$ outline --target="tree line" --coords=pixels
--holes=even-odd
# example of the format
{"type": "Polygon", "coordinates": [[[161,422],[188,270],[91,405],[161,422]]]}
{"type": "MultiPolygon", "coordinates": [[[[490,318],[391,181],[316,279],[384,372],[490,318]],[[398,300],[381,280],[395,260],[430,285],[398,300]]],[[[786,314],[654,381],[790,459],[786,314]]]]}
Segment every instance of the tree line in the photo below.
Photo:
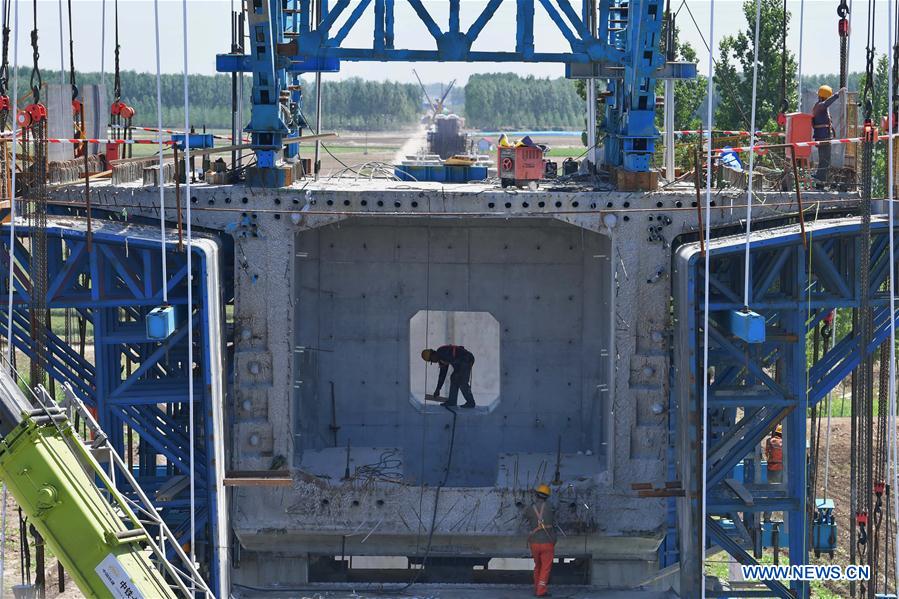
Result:
{"type": "Polygon", "coordinates": [[[515,129],[549,129],[553,128],[580,129],[584,127],[585,110],[583,102],[579,99],[574,83],[564,78],[553,79],[530,76],[523,77],[513,73],[472,74],[465,87],[465,114],[467,126],[488,130],[515,129]]]}
{"type": "MultiPolygon", "coordinates": [[[[369,81],[357,77],[338,81],[324,81],[323,86],[323,130],[381,130],[408,127],[417,123],[423,111],[421,91],[417,84],[369,81]]],[[[191,124],[197,128],[230,129],[232,114],[232,77],[226,74],[208,75],[193,74],[188,77],[191,124]]],[[[122,100],[136,109],[135,124],[155,126],[157,121],[156,74],[122,70],[120,75],[122,100]]],[[[164,74],[161,78],[163,126],[167,128],[184,127],[183,89],[183,76],[179,74],[164,74]]],[[[106,83],[108,98],[112,97],[113,75],[107,72],[104,77],[98,72],[80,72],[75,74],[78,85],[106,83]]],[[[304,81],[303,113],[310,125],[315,123],[315,82],[304,81]]],[[[243,79],[244,116],[249,121],[251,102],[251,77],[246,75],[243,79]]],[[[21,68],[19,74],[19,88],[20,98],[27,92],[31,69],[21,68]]],[[[60,71],[41,70],[43,82],[52,84],[60,82],[60,71]]]]}

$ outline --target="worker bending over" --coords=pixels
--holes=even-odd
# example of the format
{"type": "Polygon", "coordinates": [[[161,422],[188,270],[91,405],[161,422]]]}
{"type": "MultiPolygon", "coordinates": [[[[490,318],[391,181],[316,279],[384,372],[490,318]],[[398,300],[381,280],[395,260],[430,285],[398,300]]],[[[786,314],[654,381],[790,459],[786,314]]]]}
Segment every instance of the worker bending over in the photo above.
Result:
{"type": "MultiPolygon", "coordinates": [[[[766,441],[765,448],[765,458],[767,462],[767,484],[779,484],[783,482],[783,452],[782,425],[778,424],[773,432],[766,441]]],[[[764,512],[764,521],[771,522],[771,512],[764,512]]]]}
{"type": "Polygon", "coordinates": [[[528,542],[534,562],[534,586],[535,596],[539,597],[548,596],[548,584],[554,557],[554,548],[557,538],[554,528],[555,524],[553,508],[547,500],[551,492],[549,486],[541,483],[534,491],[534,501],[526,510],[524,514],[531,532],[528,537],[528,542]]]}
{"type": "Polygon", "coordinates": [[[449,367],[452,366],[453,371],[450,377],[450,387],[448,399],[440,405],[447,406],[458,406],[458,394],[460,390],[466,401],[462,408],[476,408],[471,389],[470,382],[472,370],[475,360],[474,355],[463,346],[451,345],[443,345],[436,350],[426,349],[421,352],[422,359],[428,362],[440,365],[438,380],[434,396],[438,398],[446,378],[449,367]]]}
{"type": "MultiPolygon", "coordinates": [[[[812,111],[813,137],[814,141],[830,141],[834,135],[831,117],[828,109],[847,89],[842,87],[835,95],[829,85],[821,85],[818,91],[818,101],[814,106],[812,111]]],[[[818,188],[822,188],[826,184],[831,163],[831,145],[827,143],[818,144],[818,166],[815,176],[818,188]]]]}

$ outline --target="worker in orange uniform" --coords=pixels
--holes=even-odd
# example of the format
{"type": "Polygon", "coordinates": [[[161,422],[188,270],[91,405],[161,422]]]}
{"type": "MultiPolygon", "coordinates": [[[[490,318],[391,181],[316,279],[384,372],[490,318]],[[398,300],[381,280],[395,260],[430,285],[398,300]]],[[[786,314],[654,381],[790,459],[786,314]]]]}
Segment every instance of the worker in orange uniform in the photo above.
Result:
{"type": "MultiPolygon", "coordinates": [[[[842,87],[835,95],[829,85],[821,85],[818,91],[818,101],[814,106],[812,110],[813,139],[818,142],[831,140],[834,134],[832,122],[829,112],[829,108],[847,89],[842,87]]],[[[818,188],[822,188],[826,184],[831,161],[831,145],[827,143],[818,144],[818,166],[815,176],[818,188]]]]}
{"type": "MultiPolygon", "coordinates": [[[[773,432],[766,441],[765,450],[765,456],[767,463],[767,480],[768,484],[779,484],[783,482],[783,452],[782,425],[778,424],[773,432]]],[[[771,512],[765,512],[764,517],[765,522],[771,522],[771,512]]]]}
{"type": "Polygon", "coordinates": [[[545,484],[541,484],[534,489],[535,498],[533,503],[527,508],[524,514],[531,532],[528,537],[528,543],[535,563],[534,570],[534,586],[535,596],[540,597],[548,596],[548,585],[550,573],[554,558],[554,549],[557,538],[554,528],[555,524],[553,508],[547,500],[551,492],[549,486],[545,484]]]}

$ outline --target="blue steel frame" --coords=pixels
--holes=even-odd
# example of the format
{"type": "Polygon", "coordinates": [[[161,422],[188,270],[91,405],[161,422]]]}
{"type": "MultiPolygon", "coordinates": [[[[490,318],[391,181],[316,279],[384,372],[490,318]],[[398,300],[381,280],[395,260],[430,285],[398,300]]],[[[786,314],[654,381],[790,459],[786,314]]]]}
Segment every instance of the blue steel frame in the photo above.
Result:
{"type": "MultiPolygon", "coordinates": [[[[312,0],[254,0],[249,4],[251,55],[218,55],[217,70],[221,72],[253,72],[253,113],[249,128],[260,167],[273,167],[282,138],[295,134],[302,119],[286,119],[278,101],[283,90],[291,90],[290,113],[300,104],[299,72],[338,71],[340,61],[381,61],[552,62],[568,64],[585,63],[605,68],[609,91],[603,137],[606,163],[634,171],[648,171],[658,132],[654,126],[656,77],[665,60],[659,48],[664,7],[662,0],[583,0],[579,11],[567,0],[540,0],[539,18],[548,19],[569,44],[570,52],[536,52],[533,26],[538,15],[534,0],[516,0],[515,51],[474,51],[472,46],[495,15],[503,0],[488,0],[473,17],[470,27],[462,31],[461,0],[449,0],[448,28],[442,29],[422,0],[406,0],[429,34],[424,46],[396,48],[395,0],[337,0],[334,4],[320,0],[321,23],[313,23],[312,0]],[[357,28],[371,6],[374,19],[371,46],[350,48],[345,44],[347,36],[357,28]]],[[[679,69],[677,77],[695,78],[695,67],[679,69]]],[[[288,145],[286,156],[296,156],[296,144],[288,145]]]]}
{"type": "MultiPolygon", "coordinates": [[[[134,473],[144,491],[151,497],[175,476],[189,476],[187,337],[187,252],[177,252],[171,243],[166,254],[168,273],[168,301],[182,314],[176,332],[160,343],[146,337],[145,314],[162,304],[162,284],[159,242],[99,232],[93,233],[90,250],[83,230],[48,228],[48,277],[47,306],[51,309],[69,308],[89,322],[93,329],[94,361],[84,358],[58,334],[48,332],[47,371],[58,383],[69,383],[76,394],[96,411],[99,422],[115,449],[125,458],[126,427],[131,427],[139,440],[134,473]],[[129,376],[124,365],[128,361],[135,367],[129,376]]],[[[216,488],[213,462],[209,333],[205,311],[209,294],[220,290],[207,289],[205,273],[210,267],[201,251],[193,251],[193,280],[197,282],[193,308],[195,379],[196,538],[198,559],[210,566],[206,575],[215,593],[222,596],[215,552],[216,488]]],[[[30,228],[16,226],[13,310],[13,341],[17,349],[30,357],[33,353],[29,329],[29,248],[22,242],[30,236],[30,228]]],[[[189,498],[185,489],[171,500],[154,503],[183,544],[190,542],[189,498]]],[[[1,227],[3,263],[0,274],[0,288],[8,290],[9,226],[1,227]]],[[[7,335],[7,306],[5,298],[0,309],[0,334],[7,335]]]]}
{"type": "MultiPolygon", "coordinates": [[[[748,533],[758,526],[762,512],[783,511],[788,530],[790,564],[806,564],[808,559],[807,504],[811,500],[806,463],[806,409],[817,404],[861,362],[864,352],[854,331],[834,341],[834,346],[809,367],[805,348],[809,334],[833,308],[859,308],[862,293],[857,276],[862,248],[858,224],[843,224],[811,229],[807,251],[798,233],[762,238],[752,242],[750,308],[766,317],[766,342],[748,344],[727,330],[728,312],[743,308],[744,245],[741,238],[729,244],[713,245],[710,255],[709,369],[707,452],[707,544],[720,546],[742,564],[757,563],[750,552],[755,542],[748,533]],[[785,479],[781,485],[764,484],[752,478],[754,451],[780,422],[784,427],[785,479]],[[726,481],[741,461],[747,476],[742,499],[726,481]],[[730,520],[736,525],[726,530],[721,521],[730,520]]],[[[690,450],[681,450],[692,457],[680,471],[689,482],[687,499],[680,504],[680,522],[695,532],[699,530],[700,495],[698,439],[701,426],[697,416],[702,400],[702,330],[704,302],[704,259],[694,251],[683,276],[688,278],[678,302],[685,302],[681,325],[689,340],[688,361],[679,363],[690,388],[678,387],[672,400],[679,406],[678,418],[682,418],[690,450]]],[[[872,352],[889,337],[889,293],[881,290],[890,272],[886,223],[874,223],[874,240],[871,247],[871,298],[874,338],[865,351],[872,352]]],[[[694,540],[681,538],[682,593],[699,592],[702,576],[694,540]]],[[[773,581],[763,592],[741,591],[740,596],[808,597],[806,583],[794,583],[792,589],[773,581]]],[[[671,559],[676,531],[670,531],[661,557],[671,559]]]]}

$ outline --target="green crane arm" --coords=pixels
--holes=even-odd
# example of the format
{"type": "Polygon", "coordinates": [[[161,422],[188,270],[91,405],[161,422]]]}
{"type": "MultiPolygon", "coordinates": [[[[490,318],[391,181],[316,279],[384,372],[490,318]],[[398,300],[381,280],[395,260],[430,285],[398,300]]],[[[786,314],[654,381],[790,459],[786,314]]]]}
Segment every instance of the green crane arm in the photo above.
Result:
{"type": "Polygon", "coordinates": [[[37,529],[83,593],[88,597],[126,599],[174,598],[180,596],[152,560],[152,554],[147,548],[147,533],[95,458],[78,437],[64,411],[56,406],[33,409],[10,375],[0,369],[0,476],[29,520],[37,529]]]}

